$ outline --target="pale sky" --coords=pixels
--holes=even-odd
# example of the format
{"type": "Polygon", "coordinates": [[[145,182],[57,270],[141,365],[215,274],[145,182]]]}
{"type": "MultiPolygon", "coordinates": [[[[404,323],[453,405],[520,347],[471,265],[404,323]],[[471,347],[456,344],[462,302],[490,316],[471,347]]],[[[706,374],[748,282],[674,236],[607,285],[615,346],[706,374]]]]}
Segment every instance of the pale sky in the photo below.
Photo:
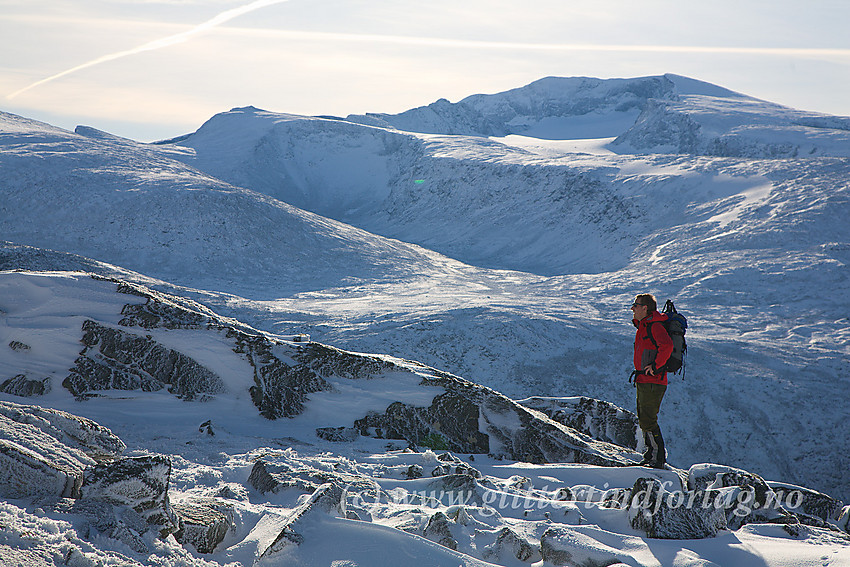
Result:
{"type": "Polygon", "coordinates": [[[520,0],[0,0],[0,109],[72,130],[79,123],[145,142],[192,132],[215,113],[248,105],[282,113],[346,115],[351,113],[398,112],[445,98],[455,102],[471,94],[500,92],[546,76],[634,77],[673,73],[711,82],[742,93],[805,110],[850,116],[850,3],[846,0],[520,0]]]}

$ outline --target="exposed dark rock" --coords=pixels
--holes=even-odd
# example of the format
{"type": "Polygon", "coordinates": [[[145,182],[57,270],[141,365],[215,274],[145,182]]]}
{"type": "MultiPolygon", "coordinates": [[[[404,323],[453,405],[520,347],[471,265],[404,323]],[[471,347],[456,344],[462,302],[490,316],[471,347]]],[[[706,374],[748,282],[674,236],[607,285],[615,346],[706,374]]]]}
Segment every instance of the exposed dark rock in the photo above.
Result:
{"type": "Polygon", "coordinates": [[[541,537],[540,542],[540,550],[543,561],[556,566],[573,565],[572,560],[572,553],[569,546],[560,545],[560,539],[564,536],[565,528],[548,528],[541,537]]]}
{"type": "Polygon", "coordinates": [[[645,532],[649,538],[670,539],[697,539],[713,537],[720,531],[727,528],[726,515],[722,506],[717,504],[717,499],[720,495],[719,491],[701,489],[689,492],[667,492],[660,480],[649,478],[639,478],[633,486],[628,507],[629,518],[632,527],[645,532]]]}
{"type": "Polygon", "coordinates": [[[633,449],[637,448],[640,434],[637,415],[609,402],[581,396],[577,397],[551,398],[545,397],[533,397],[516,401],[521,405],[542,412],[555,421],[572,428],[595,439],[633,449]]]}
{"type": "Polygon", "coordinates": [[[9,347],[14,351],[23,352],[28,351],[32,348],[30,346],[17,340],[13,340],[9,343],[9,347]]]}
{"type": "Polygon", "coordinates": [[[436,458],[440,463],[431,472],[432,477],[451,475],[466,475],[476,479],[484,478],[481,472],[450,453],[443,453],[436,458]]]}
{"type": "Polygon", "coordinates": [[[171,509],[168,496],[168,488],[171,469],[171,459],[163,455],[141,457],[128,457],[109,463],[97,465],[87,472],[82,488],[81,499],[107,502],[111,504],[132,509],[143,517],[148,528],[156,529],[162,538],[178,530],[178,521],[171,509]]]}
{"type": "Polygon", "coordinates": [[[248,484],[262,493],[275,493],[290,488],[294,488],[307,493],[312,493],[320,486],[327,483],[338,483],[356,491],[374,492],[375,488],[374,484],[366,478],[341,472],[331,472],[307,466],[294,466],[288,463],[274,464],[259,459],[255,464],[248,478],[248,484]]]}
{"type": "Polygon", "coordinates": [[[489,453],[534,463],[555,462],[573,462],[607,466],[623,466],[631,463],[620,447],[594,440],[550,419],[542,418],[536,413],[490,389],[441,372],[428,369],[432,376],[423,377],[423,385],[441,386],[447,393],[436,396],[429,407],[418,407],[398,402],[392,403],[382,415],[374,412],[354,422],[362,435],[368,435],[371,430],[380,429],[385,437],[393,439],[404,439],[414,446],[422,445],[425,440],[436,435],[440,435],[449,450],[467,453],[489,453]]]}
{"type": "Polygon", "coordinates": [[[82,327],[84,348],[63,384],[76,397],[85,397],[96,391],[109,389],[155,391],[168,387],[168,391],[188,400],[194,399],[201,394],[216,394],[224,391],[223,381],[216,374],[182,353],[164,347],[148,336],[141,336],[104,326],[92,320],[86,320],[82,327]]]}
{"type": "Polygon", "coordinates": [[[429,519],[427,524],[423,531],[423,536],[428,539],[448,548],[457,551],[458,545],[451,532],[449,520],[443,512],[437,511],[429,519]]]}
{"type": "Polygon", "coordinates": [[[355,428],[341,426],[343,427],[332,427],[316,428],[316,434],[319,438],[334,442],[349,442],[353,441],[359,437],[359,430],[355,428]]]}
{"type": "Polygon", "coordinates": [[[205,433],[209,436],[215,436],[215,434],[211,420],[207,420],[199,426],[199,433],[205,433]]]}
{"type": "Polygon", "coordinates": [[[381,431],[386,439],[404,439],[416,446],[428,446],[429,437],[441,438],[448,449],[462,452],[489,453],[489,437],[478,430],[479,407],[473,401],[458,393],[448,392],[434,398],[431,406],[426,408],[412,406],[399,402],[391,403],[384,414],[371,413],[354,423],[362,435],[368,435],[370,427],[381,431]]]}
{"type": "Polygon", "coordinates": [[[85,469],[100,460],[112,458],[125,449],[124,444],[107,429],[90,420],[56,410],[7,402],[0,402],[0,489],[6,497],[79,497],[85,469]]]}
{"type": "MultiPolygon", "coordinates": [[[[236,345],[234,349],[237,353],[245,355],[254,370],[254,385],[250,389],[252,400],[263,416],[269,419],[277,419],[281,417],[293,417],[303,412],[307,394],[330,389],[330,385],[314,370],[310,367],[310,362],[290,365],[278,358],[272,350],[276,343],[261,335],[252,335],[233,329],[228,331],[228,337],[236,340],[236,345]]],[[[311,343],[300,348],[312,348],[311,343]]],[[[297,349],[293,349],[293,354],[297,354],[297,349]]]]}
{"type": "Polygon", "coordinates": [[[407,479],[415,479],[423,477],[424,470],[422,466],[415,464],[409,466],[408,470],[406,471],[405,475],[407,479]]]}
{"type": "MultiPolygon", "coordinates": [[[[383,413],[370,413],[352,424],[361,434],[406,441],[409,446],[421,446],[467,453],[484,453],[537,463],[550,462],[574,462],[608,466],[630,464],[622,448],[595,440],[526,408],[490,389],[412,362],[347,352],[314,342],[298,343],[282,341],[215,314],[199,305],[114,279],[123,292],[146,298],[146,303],[124,306],[121,325],[145,328],[206,329],[221,332],[234,343],[234,351],[244,357],[253,368],[252,401],[264,417],[274,419],[302,414],[309,393],[332,389],[327,377],[362,380],[385,375],[388,371],[417,373],[422,377],[421,386],[442,388],[444,393],[436,395],[428,407],[417,407],[399,401],[390,404],[383,413]]],[[[65,384],[75,395],[82,396],[106,387],[158,389],[169,385],[171,391],[190,399],[201,393],[215,393],[219,384],[210,377],[204,382],[203,367],[174,351],[160,352],[152,339],[88,322],[85,329],[85,350],[65,384]],[[145,365],[150,359],[171,361],[169,355],[188,365],[184,384],[167,374],[168,364],[145,365]]],[[[343,428],[319,428],[316,434],[325,439],[346,440],[354,438],[354,430],[343,428]]]]}
{"type": "Polygon", "coordinates": [[[688,484],[691,489],[700,490],[722,490],[721,497],[729,528],[735,530],[748,523],[776,523],[789,524],[798,523],[798,518],[784,509],[778,496],[760,476],[740,469],[720,465],[706,464],[698,464],[691,467],[688,473],[688,484]]]}
{"type": "Polygon", "coordinates": [[[11,378],[6,380],[0,384],[0,392],[14,395],[24,397],[40,396],[50,391],[50,377],[39,379],[30,379],[26,374],[19,374],[11,378]]]}
{"type": "Polygon", "coordinates": [[[539,560],[541,557],[539,550],[525,539],[517,535],[514,531],[507,527],[503,527],[499,532],[495,542],[487,547],[482,555],[485,560],[499,561],[504,557],[512,557],[524,562],[531,562],[539,560]]]}
{"type": "Polygon", "coordinates": [[[809,523],[822,527],[832,524],[840,519],[844,503],[827,495],[807,488],[776,482],[767,482],[777,497],[777,502],[781,503],[786,510],[796,516],[804,523],[809,523]]]}
{"type": "Polygon", "coordinates": [[[233,526],[233,508],[231,504],[213,499],[193,499],[172,504],[172,510],[179,520],[180,528],[175,534],[176,540],[182,544],[191,544],[200,553],[213,553],[215,549],[224,539],[228,532],[233,526]]]}
{"type": "Polygon", "coordinates": [[[424,493],[448,505],[452,504],[475,505],[482,505],[483,501],[482,490],[476,479],[469,475],[465,474],[454,474],[436,477],[426,485],[424,493]]]}

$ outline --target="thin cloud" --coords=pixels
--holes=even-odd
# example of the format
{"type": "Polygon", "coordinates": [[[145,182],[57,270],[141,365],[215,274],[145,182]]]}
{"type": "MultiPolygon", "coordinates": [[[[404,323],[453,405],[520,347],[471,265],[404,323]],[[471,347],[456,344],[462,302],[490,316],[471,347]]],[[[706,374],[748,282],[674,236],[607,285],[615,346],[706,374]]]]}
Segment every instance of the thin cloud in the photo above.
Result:
{"type": "Polygon", "coordinates": [[[229,29],[229,33],[243,33],[254,36],[262,35],[300,40],[325,42],[336,41],[367,43],[379,43],[403,45],[489,50],[571,51],[632,52],[730,54],[771,55],[800,56],[827,56],[850,57],[850,49],[840,48],[753,47],[619,44],[542,43],[471,40],[431,37],[391,35],[385,34],[355,34],[349,33],[285,30],[241,29],[229,29]]]}
{"type": "Polygon", "coordinates": [[[227,10],[217,15],[211,19],[183,32],[152,41],[135,48],[106,55],[66,70],[35,82],[6,96],[10,100],[27,91],[36,87],[84,69],[92,67],[100,64],[147,51],[151,51],[171,46],[185,41],[198,34],[208,31],[225,23],[237,17],[261,8],[287,1],[288,0],[257,0],[243,6],[227,10]]]}

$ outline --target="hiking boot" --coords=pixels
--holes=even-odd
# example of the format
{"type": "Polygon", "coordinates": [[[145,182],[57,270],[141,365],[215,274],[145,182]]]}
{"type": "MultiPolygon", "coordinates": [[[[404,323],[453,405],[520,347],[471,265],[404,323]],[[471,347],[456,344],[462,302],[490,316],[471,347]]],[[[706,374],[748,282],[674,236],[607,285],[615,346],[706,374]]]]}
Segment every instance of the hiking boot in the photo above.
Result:
{"type": "Polygon", "coordinates": [[[656,427],[649,432],[648,431],[652,448],[651,455],[652,459],[648,466],[655,468],[662,469],[666,468],[666,452],[663,438],[661,432],[660,427],[656,425],[656,427]]]}
{"type": "Polygon", "coordinates": [[[644,441],[645,445],[645,449],[642,460],[637,464],[640,466],[649,466],[654,462],[651,437],[650,433],[646,431],[643,431],[644,441]]]}

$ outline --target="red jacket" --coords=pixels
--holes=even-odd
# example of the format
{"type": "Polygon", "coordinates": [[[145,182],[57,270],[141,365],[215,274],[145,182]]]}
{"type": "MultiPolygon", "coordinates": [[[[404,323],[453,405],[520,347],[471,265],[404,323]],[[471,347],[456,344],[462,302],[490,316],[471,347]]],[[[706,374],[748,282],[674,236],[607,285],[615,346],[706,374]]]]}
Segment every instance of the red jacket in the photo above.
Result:
{"type": "Polygon", "coordinates": [[[667,379],[666,372],[660,372],[653,375],[644,374],[643,369],[650,365],[655,369],[663,367],[669,358],[673,350],[673,343],[663,325],[658,322],[667,320],[667,316],[656,311],[640,321],[633,320],[633,324],[637,327],[634,349],[634,364],[637,374],[635,379],[636,383],[653,383],[667,385],[667,379]],[[652,336],[648,335],[651,330],[652,336]]]}

